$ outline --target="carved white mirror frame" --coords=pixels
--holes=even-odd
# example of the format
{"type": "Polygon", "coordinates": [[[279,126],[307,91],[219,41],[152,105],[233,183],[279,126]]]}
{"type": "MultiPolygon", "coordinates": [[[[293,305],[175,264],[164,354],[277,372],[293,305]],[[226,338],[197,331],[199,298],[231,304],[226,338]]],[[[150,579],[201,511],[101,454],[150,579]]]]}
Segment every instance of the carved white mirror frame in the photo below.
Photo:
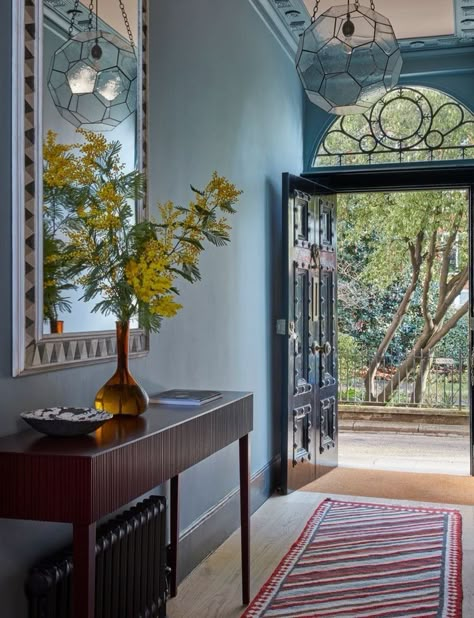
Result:
{"type": "MultiPolygon", "coordinates": [[[[12,5],[13,17],[12,84],[12,175],[13,313],[13,375],[16,376],[111,360],[116,354],[115,330],[43,336],[42,284],[42,226],[41,213],[42,175],[42,100],[43,77],[42,62],[43,0],[13,0],[12,5]]],[[[139,99],[137,109],[141,110],[141,121],[138,125],[139,165],[145,172],[147,167],[147,38],[148,0],[141,0],[142,6],[139,28],[141,39],[138,61],[143,69],[139,73],[139,99]]],[[[143,328],[132,329],[130,336],[130,356],[144,356],[149,350],[149,336],[143,328]]],[[[146,217],[147,207],[146,200],[138,206],[146,217]]]]}

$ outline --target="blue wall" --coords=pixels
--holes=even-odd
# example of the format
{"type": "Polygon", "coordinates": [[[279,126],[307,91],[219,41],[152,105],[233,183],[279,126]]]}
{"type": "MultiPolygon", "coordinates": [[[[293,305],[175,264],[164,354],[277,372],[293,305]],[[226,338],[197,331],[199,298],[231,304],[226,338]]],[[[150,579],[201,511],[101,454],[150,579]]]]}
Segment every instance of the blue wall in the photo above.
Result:
{"type": "MultiPolygon", "coordinates": [[[[232,222],[232,243],[226,248],[208,248],[201,261],[203,280],[200,284],[183,286],[181,299],[184,309],[176,318],[167,322],[153,344],[154,373],[163,386],[249,390],[255,393],[255,429],[252,439],[252,467],[254,471],[264,466],[278,450],[277,422],[272,394],[272,297],[273,275],[278,266],[274,249],[279,243],[281,171],[299,172],[302,168],[302,94],[293,65],[248,2],[229,0],[161,0],[152,4],[150,35],[151,50],[150,204],[171,199],[186,204],[191,197],[189,183],[201,188],[215,169],[233,181],[244,193],[232,222]]],[[[236,446],[201,464],[201,474],[194,470],[183,476],[182,491],[191,498],[183,510],[182,524],[185,528],[202,512],[237,484],[236,446]]]]}
{"type": "MultiPolygon", "coordinates": [[[[151,0],[150,62],[150,204],[171,199],[186,203],[191,197],[189,185],[203,186],[215,168],[245,190],[233,223],[231,246],[223,249],[209,248],[202,260],[203,283],[183,287],[182,300],[185,308],[178,317],[167,322],[159,335],[153,337],[149,357],[131,362],[133,372],[149,391],[175,387],[205,387],[248,390],[255,392],[255,430],[252,437],[252,470],[261,469],[278,450],[277,409],[272,394],[272,276],[280,268],[276,251],[280,238],[280,188],[282,171],[300,172],[302,168],[302,94],[293,64],[246,0],[151,0]]],[[[0,176],[2,215],[0,251],[2,302],[0,306],[0,389],[1,395],[0,434],[5,435],[24,428],[17,415],[23,410],[55,404],[90,404],[98,387],[109,377],[114,366],[110,363],[14,379],[11,375],[11,208],[10,155],[11,75],[8,61],[0,65],[3,94],[0,100],[0,176]]],[[[70,537],[70,528],[64,525],[0,521],[0,615],[4,618],[25,618],[26,612],[22,588],[26,570],[37,557],[63,545],[70,537]]],[[[187,526],[237,486],[236,451],[231,447],[182,476],[182,526],[187,526]]],[[[0,57],[9,58],[11,50],[10,3],[5,2],[0,25],[0,57]]]]}
{"type": "MultiPolygon", "coordinates": [[[[401,85],[424,86],[438,89],[450,95],[465,105],[470,109],[474,110],[474,47],[465,47],[457,49],[407,51],[402,54],[404,63],[400,80],[401,85]]],[[[304,158],[305,170],[310,170],[315,151],[325,133],[337,117],[327,113],[310,103],[305,95],[304,112],[304,158]]]]}

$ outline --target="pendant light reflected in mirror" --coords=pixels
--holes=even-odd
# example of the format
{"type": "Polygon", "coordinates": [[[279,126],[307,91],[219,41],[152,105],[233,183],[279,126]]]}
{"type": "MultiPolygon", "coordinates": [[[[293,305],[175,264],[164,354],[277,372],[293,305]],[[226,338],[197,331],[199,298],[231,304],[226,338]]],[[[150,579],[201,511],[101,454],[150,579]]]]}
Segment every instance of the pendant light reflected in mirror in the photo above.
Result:
{"type": "Polygon", "coordinates": [[[69,30],[69,39],[55,52],[48,78],[48,87],[56,107],[61,115],[74,126],[96,131],[112,130],[137,109],[137,59],[133,37],[124,5],[122,0],[117,0],[129,37],[129,42],[117,35],[99,28],[99,0],[95,0],[95,26],[94,28],[94,1],[89,2],[89,10],[88,29],[73,36],[79,9],[79,0],[75,0],[69,30]]]}

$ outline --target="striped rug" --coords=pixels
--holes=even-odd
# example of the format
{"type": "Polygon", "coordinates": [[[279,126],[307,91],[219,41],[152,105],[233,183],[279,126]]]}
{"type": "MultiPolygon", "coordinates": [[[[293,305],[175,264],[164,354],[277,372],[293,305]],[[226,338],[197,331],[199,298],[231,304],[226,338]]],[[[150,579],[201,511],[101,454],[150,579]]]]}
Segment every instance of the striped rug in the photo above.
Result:
{"type": "Polygon", "coordinates": [[[457,510],[351,502],[326,499],[318,507],[300,536],[241,618],[308,618],[312,617],[337,618],[462,618],[461,547],[461,516],[457,510]]]}

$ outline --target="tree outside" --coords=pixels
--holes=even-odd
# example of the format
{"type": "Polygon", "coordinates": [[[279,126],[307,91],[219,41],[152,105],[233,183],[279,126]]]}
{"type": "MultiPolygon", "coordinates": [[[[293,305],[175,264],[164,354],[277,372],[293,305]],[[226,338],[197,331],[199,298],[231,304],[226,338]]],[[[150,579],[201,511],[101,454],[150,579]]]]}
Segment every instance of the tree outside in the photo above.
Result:
{"type": "Polygon", "coordinates": [[[467,351],[467,322],[468,302],[465,291],[468,285],[468,213],[466,192],[461,190],[340,195],[338,206],[339,228],[339,312],[340,354],[360,359],[365,386],[364,401],[383,403],[393,401],[406,381],[412,380],[409,404],[420,404],[424,397],[436,356],[434,351],[443,345],[446,362],[458,362],[460,348],[467,351]]]}

